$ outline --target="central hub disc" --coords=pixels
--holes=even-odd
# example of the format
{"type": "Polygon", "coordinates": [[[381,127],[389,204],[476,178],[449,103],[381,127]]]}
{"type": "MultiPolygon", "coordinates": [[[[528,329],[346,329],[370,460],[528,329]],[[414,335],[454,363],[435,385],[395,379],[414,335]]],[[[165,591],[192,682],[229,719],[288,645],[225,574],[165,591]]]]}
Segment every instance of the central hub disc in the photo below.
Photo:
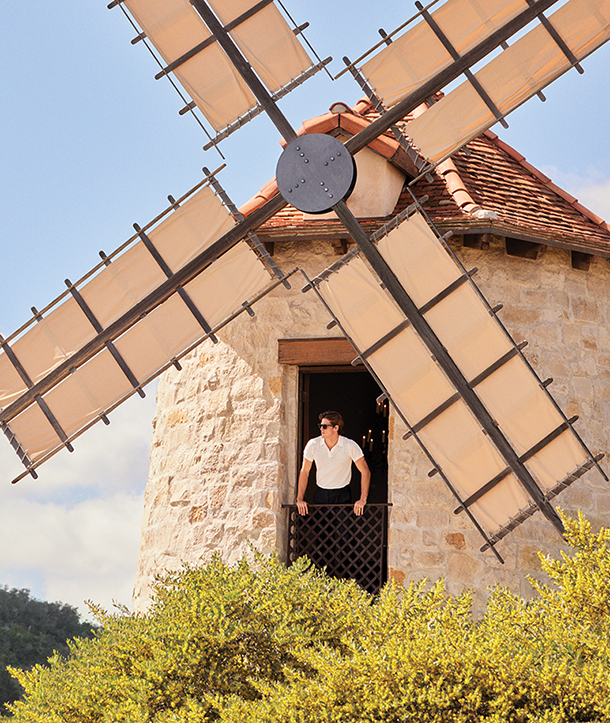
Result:
{"type": "Polygon", "coordinates": [[[279,159],[276,170],[276,176],[279,192],[286,201],[299,210],[313,214],[325,213],[341,200],[346,200],[352,192],[356,178],[356,168],[354,160],[343,144],[334,137],[322,134],[307,134],[292,141],[285,149],[279,159]]]}

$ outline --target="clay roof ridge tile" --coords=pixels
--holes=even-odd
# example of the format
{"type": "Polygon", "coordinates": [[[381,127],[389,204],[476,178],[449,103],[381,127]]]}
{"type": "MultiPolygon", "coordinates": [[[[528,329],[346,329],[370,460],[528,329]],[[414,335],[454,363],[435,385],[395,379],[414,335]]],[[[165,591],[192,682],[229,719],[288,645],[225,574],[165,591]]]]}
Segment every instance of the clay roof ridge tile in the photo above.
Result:
{"type": "Polygon", "coordinates": [[[245,217],[246,217],[263,205],[279,192],[276,179],[274,178],[268,182],[258,191],[256,195],[244,203],[239,209],[240,213],[245,217]]]}
{"type": "Polygon", "coordinates": [[[357,102],[351,109],[352,112],[358,115],[363,115],[368,112],[374,110],[372,102],[368,98],[364,97],[357,101],[357,102]]]}
{"type": "Polygon", "coordinates": [[[460,210],[464,213],[477,218],[486,218],[490,220],[497,220],[497,214],[493,211],[485,209],[475,202],[468,190],[453,160],[450,158],[444,161],[437,166],[437,172],[444,181],[446,188],[460,210]]]}

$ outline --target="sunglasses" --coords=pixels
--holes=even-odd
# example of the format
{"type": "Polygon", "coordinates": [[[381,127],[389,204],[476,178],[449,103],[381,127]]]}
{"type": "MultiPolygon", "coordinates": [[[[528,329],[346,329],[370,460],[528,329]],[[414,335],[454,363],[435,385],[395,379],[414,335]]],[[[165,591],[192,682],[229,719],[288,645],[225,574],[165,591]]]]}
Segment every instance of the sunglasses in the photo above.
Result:
{"type": "Polygon", "coordinates": [[[320,429],[326,429],[330,427],[332,428],[335,425],[327,424],[320,424],[318,425],[320,429]]]}

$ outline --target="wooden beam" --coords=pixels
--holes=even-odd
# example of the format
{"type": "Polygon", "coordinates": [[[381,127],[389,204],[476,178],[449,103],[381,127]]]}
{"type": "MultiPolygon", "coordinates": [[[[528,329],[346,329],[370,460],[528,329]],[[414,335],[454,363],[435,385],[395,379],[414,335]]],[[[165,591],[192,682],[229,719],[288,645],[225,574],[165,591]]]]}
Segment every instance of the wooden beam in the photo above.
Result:
{"type": "Polygon", "coordinates": [[[335,251],[335,255],[342,256],[347,253],[347,245],[348,243],[346,238],[342,238],[340,239],[332,240],[331,243],[335,251]]]}
{"type": "Polygon", "coordinates": [[[584,239],[580,242],[571,242],[559,239],[558,236],[542,238],[533,235],[520,233],[513,230],[508,230],[498,227],[483,226],[476,228],[467,228],[456,226],[452,228],[442,223],[438,228],[442,234],[450,230],[454,233],[452,238],[457,240],[460,235],[469,236],[467,235],[490,233],[494,239],[500,240],[507,236],[514,239],[527,241],[565,250],[586,253],[603,258],[610,258],[610,249],[587,245],[584,239]]]}
{"type": "Polygon", "coordinates": [[[465,234],[463,237],[463,246],[465,247],[483,250],[488,250],[492,239],[492,234],[488,233],[473,234],[465,234]]]}
{"type": "Polygon", "coordinates": [[[537,260],[546,250],[546,245],[509,237],[505,237],[505,243],[507,255],[526,259],[537,260]]]}
{"type": "Polygon", "coordinates": [[[589,271],[590,265],[594,259],[594,255],[583,252],[572,250],[571,253],[571,265],[573,269],[585,271],[589,271]]]}
{"type": "Polygon", "coordinates": [[[402,146],[399,147],[394,154],[389,160],[390,162],[401,170],[405,172],[410,179],[417,177],[420,173],[417,167],[413,161],[402,146]]]}
{"type": "Polygon", "coordinates": [[[355,353],[354,349],[345,337],[338,338],[278,339],[278,363],[283,364],[309,366],[350,365],[355,353]]]}

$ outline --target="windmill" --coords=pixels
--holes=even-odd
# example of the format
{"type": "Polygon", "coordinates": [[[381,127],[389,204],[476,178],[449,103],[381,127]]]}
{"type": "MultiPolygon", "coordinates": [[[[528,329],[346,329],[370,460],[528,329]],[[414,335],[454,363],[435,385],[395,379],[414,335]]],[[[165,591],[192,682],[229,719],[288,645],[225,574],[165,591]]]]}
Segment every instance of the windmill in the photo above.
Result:
{"type": "MultiPolygon", "coordinates": [[[[154,376],[171,361],[179,364],[179,355],[202,338],[201,331],[211,337],[215,328],[224,323],[245,303],[248,309],[256,298],[260,289],[269,290],[274,284],[286,282],[284,275],[265,256],[264,250],[250,237],[251,249],[242,244],[240,258],[229,259],[221,252],[233,245],[241,245],[241,235],[256,229],[256,226],[278,210],[285,202],[280,196],[275,197],[266,208],[233,227],[226,234],[219,220],[217,230],[210,232],[212,237],[219,233],[220,239],[208,237],[209,248],[206,256],[195,263],[190,259],[191,250],[185,252],[185,256],[173,260],[168,265],[166,257],[175,249],[173,238],[166,235],[168,226],[188,222],[199,213],[204,225],[211,229],[211,213],[219,208],[208,192],[209,206],[204,203],[204,193],[197,197],[197,204],[189,197],[177,200],[181,204],[174,214],[168,209],[167,218],[176,219],[164,226],[164,219],[158,227],[137,229],[131,245],[122,252],[104,259],[96,269],[94,275],[71,285],[58,309],[62,311],[52,316],[54,308],[37,311],[34,316],[43,320],[30,325],[32,331],[20,336],[21,331],[8,339],[3,346],[2,368],[5,371],[6,387],[9,390],[1,403],[4,408],[1,416],[10,440],[26,466],[26,473],[34,473],[47,456],[63,446],[70,448],[73,438],[93,422],[106,419],[109,411],[122,398],[141,390],[142,384],[154,376]],[[117,286],[110,294],[104,285],[109,280],[117,283],[116,276],[122,277],[124,270],[116,271],[116,262],[144,266],[144,259],[150,262],[151,256],[155,264],[149,265],[150,279],[144,281],[141,293],[151,297],[145,304],[143,298],[127,294],[123,288],[123,306],[104,317],[105,310],[99,299],[122,298],[117,286]],[[246,285],[237,293],[241,297],[238,304],[235,300],[204,313],[199,307],[220,299],[217,287],[213,287],[213,276],[227,263],[226,278],[242,278],[246,285]],[[83,335],[62,344],[64,350],[69,347],[69,351],[64,353],[64,360],[56,367],[42,362],[44,355],[40,353],[39,339],[55,335],[58,328],[67,328],[83,335]],[[180,313],[184,313],[183,335],[177,350],[154,341],[159,328],[165,324],[175,338],[180,313]],[[98,398],[89,383],[93,380],[95,388],[98,379],[112,376],[109,387],[110,396],[98,398]],[[131,354],[144,346],[142,341],[149,334],[151,342],[145,347],[149,349],[160,347],[159,355],[153,359],[152,354],[147,352],[145,361],[131,354]],[[259,262],[253,255],[258,253],[278,280],[268,284],[259,262]],[[72,417],[74,402],[77,397],[83,401],[72,417]],[[29,444],[26,440],[32,431],[34,441],[29,444]],[[181,285],[185,293],[173,293],[181,285]],[[216,268],[208,273],[207,270],[219,261],[216,268]],[[104,276],[105,268],[113,272],[104,276]],[[114,399],[113,394],[119,393],[119,399],[114,399]]],[[[533,391],[537,401],[538,397],[547,401],[535,402],[547,406],[549,417],[554,423],[549,425],[548,432],[534,442],[525,434],[517,443],[505,440],[505,434],[498,434],[497,430],[508,427],[511,420],[501,418],[499,413],[492,420],[485,415],[488,407],[494,406],[493,390],[483,405],[471,387],[497,380],[502,365],[490,372],[491,365],[509,354],[513,355],[505,362],[513,361],[526,366],[518,367],[521,374],[528,365],[514,344],[510,348],[502,346],[507,338],[503,335],[498,347],[492,347],[497,353],[494,360],[476,372],[470,370],[467,377],[452,357],[444,357],[443,348],[447,345],[439,346],[427,329],[431,324],[422,324],[427,314],[433,314],[433,307],[445,299],[454,299],[460,288],[477,295],[470,278],[463,270],[457,273],[456,266],[446,267],[446,285],[414,308],[409,299],[422,292],[413,288],[406,294],[407,280],[378,251],[386,242],[385,238],[377,239],[378,243],[372,244],[362,236],[342,201],[353,183],[353,175],[350,175],[351,164],[344,149],[321,149],[323,166],[329,159],[338,166],[341,158],[347,162],[332,180],[338,183],[339,191],[325,190],[330,185],[326,177],[320,179],[300,172],[305,166],[299,166],[300,158],[311,162],[310,168],[316,165],[319,151],[313,144],[307,151],[303,144],[313,139],[295,139],[288,123],[278,112],[275,103],[271,103],[254,80],[250,77],[253,87],[258,89],[261,105],[270,113],[284,138],[292,142],[283,160],[287,163],[285,195],[292,200],[300,189],[322,184],[325,204],[339,198],[338,203],[331,203],[361,245],[360,254],[355,254],[333,269],[333,273],[311,281],[314,289],[327,304],[336,321],[352,339],[362,358],[370,365],[386,388],[389,397],[402,413],[413,434],[422,437],[419,433],[434,422],[443,420],[443,415],[454,413],[465,398],[467,408],[464,419],[471,420],[471,414],[487,433],[483,436],[493,438],[493,445],[481,444],[481,459],[486,455],[494,456],[493,464],[481,470],[481,476],[486,480],[478,482],[469,494],[466,486],[468,480],[452,481],[453,475],[447,473],[451,460],[442,457],[442,448],[430,455],[435,468],[444,476],[458,496],[459,504],[467,514],[471,514],[476,525],[478,517],[469,510],[473,505],[481,508],[480,515],[492,514],[489,510],[481,510],[482,500],[508,488],[507,495],[514,502],[511,512],[522,509],[523,513],[540,508],[558,526],[558,521],[546,498],[567,476],[582,472],[587,467],[596,463],[571,429],[568,419],[555,417],[555,413],[560,414],[537,382],[533,391]],[[391,370],[397,367],[397,363],[389,361],[390,375],[375,369],[374,357],[383,347],[387,347],[393,339],[410,344],[404,338],[412,336],[415,328],[419,336],[408,349],[411,356],[415,357],[415,350],[421,351],[419,337],[426,337],[428,351],[436,358],[430,362],[429,374],[440,373],[445,386],[434,383],[434,387],[447,393],[433,408],[404,411],[397,394],[392,391],[391,370]],[[359,269],[364,288],[369,288],[378,294],[380,304],[387,304],[387,312],[383,318],[394,318],[397,323],[378,339],[369,340],[365,332],[360,339],[356,323],[359,317],[357,313],[354,320],[342,307],[349,301],[350,292],[344,298],[341,284],[352,272],[359,269]],[[561,447],[567,437],[574,445],[573,456],[568,455],[562,472],[550,474],[541,487],[528,469],[542,458],[555,441],[561,439],[561,447]],[[380,277],[386,289],[381,289],[375,275],[380,277]],[[437,302],[422,312],[422,308],[434,300],[437,302]],[[453,386],[450,392],[445,379],[448,378],[453,386]],[[296,153],[290,166],[290,152],[296,153]],[[365,257],[370,267],[357,256],[365,257]],[[482,373],[488,372],[485,378],[478,380],[482,373]],[[445,291],[445,296],[441,299],[436,298],[445,291]],[[500,459],[496,451],[500,448],[500,459]],[[388,300],[388,290],[392,297],[388,300]],[[440,363],[442,371],[436,367],[440,363]]],[[[392,109],[371,127],[368,138],[351,139],[346,148],[353,152],[403,117],[410,103],[424,102],[434,92],[444,86],[454,73],[467,69],[479,58],[471,49],[465,51],[467,60],[454,58],[434,29],[434,17],[432,23],[424,17],[414,21],[413,28],[426,28],[426,32],[433,32],[437,43],[440,42],[441,54],[449,54],[449,66],[432,77],[428,85],[415,91],[421,94],[402,106],[389,104],[392,109]]],[[[591,50],[590,46],[576,49],[568,47],[569,54],[543,24],[543,36],[550,39],[551,50],[557,51],[554,57],[558,67],[550,73],[531,84],[528,82],[528,90],[514,98],[497,100],[490,109],[489,92],[485,101],[485,92],[476,91],[476,99],[481,98],[481,119],[475,131],[509,111],[538,88],[543,87],[555,73],[570,67],[591,50]],[[569,57],[574,50],[578,58],[569,57]]],[[[436,254],[440,264],[447,260],[442,253],[439,256],[439,242],[417,216],[394,229],[387,228],[387,252],[391,256],[392,249],[401,243],[397,240],[408,229],[418,228],[414,233],[420,237],[422,245],[428,244],[432,255],[436,254]]],[[[414,128],[413,140],[421,148],[428,149],[423,155],[433,159],[434,162],[468,139],[468,133],[458,133],[458,138],[444,138],[440,148],[433,144],[442,133],[436,130],[431,139],[425,136],[427,127],[422,132],[414,128]]],[[[508,519],[516,520],[516,515],[501,510],[504,516],[490,522],[486,519],[484,529],[506,531],[508,519]]],[[[218,38],[224,37],[222,30],[209,14],[209,8],[194,4],[218,38]]],[[[480,43],[488,44],[478,52],[485,52],[509,36],[508,31],[497,32],[491,41],[484,32],[480,43]]],[[[304,201],[296,201],[293,205],[303,204],[303,211],[325,211],[324,203],[320,207],[316,198],[312,200],[307,195],[304,201]]],[[[456,113],[448,102],[434,110],[440,129],[448,125],[443,122],[443,107],[452,119],[456,113]]],[[[515,13],[523,21],[535,16],[542,6],[539,3],[515,13]]],[[[381,86],[379,75],[376,80],[375,72],[380,72],[383,81],[385,62],[381,64],[382,71],[373,71],[369,65],[369,81],[381,86]]],[[[238,93],[247,97],[246,106],[251,100],[241,81],[237,82],[238,93]]],[[[501,327],[496,325],[495,317],[489,316],[494,331],[503,334],[501,327]]],[[[537,35],[530,41],[536,48],[543,47],[537,35]]],[[[487,544],[493,547],[496,540],[483,532],[487,544]]],[[[461,102],[471,109],[475,105],[469,97],[461,102]]],[[[47,358],[55,359],[55,347],[49,348],[47,358]]],[[[257,12],[245,19],[261,20],[257,12]]],[[[513,31],[520,24],[511,19],[513,31]]],[[[219,18],[227,25],[235,20],[219,18]]],[[[603,34],[593,44],[606,40],[603,34]]],[[[453,50],[463,56],[464,48],[453,50]]],[[[206,97],[199,98],[202,105],[206,105],[206,97]]],[[[198,45],[207,41],[207,36],[198,41],[198,45]]],[[[504,70],[494,72],[504,78],[504,70]]],[[[544,468],[539,474],[543,476],[549,472],[544,468]]],[[[143,28],[154,39],[154,32],[143,28]]],[[[466,91],[475,86],[469,81],[466,91]]],[[[237,56],[235,58],[236,67],[241,66],[237,56]]],[[[192,82],[187,77],[184,81],[188,86],[192,82]]],[[[221,126],[225,119],[214,122],[221,126]]],[[[470,480],[472,476],[470,472],[464,476],[470,480]]],[[[497,502],[489,509],[497,510],[497,502]]],[[[144,27],[149,21],[141,19],[144,27]]],[[[139,9],[133,6],[136,17],[139,9]]],[[[205,47],[217,48],[214,43],[205,47]]],[[[560,17],[555,22],[561,27],[560,17]]],[[[280,168],[278,180],[284,171],[280,168]]],[[[571,28],[571,21],[564,27],[571,28]]],[[[554,447],[551,456],[555,459],[554,447]]],[[[226,52],[232,52],[227,45],[226,52]]],[[[185,11],[191,13],[190,6],[185,11]]],[[[515,43],[514,48],[522,47],[515,43]]],[[[447,95],[453,100],[456,96],[447,95]]],[[[502,381],[500,387],[508,382],[502,381]]],[[[216,182],[210,177],[210,183],[216,182]]]]}

